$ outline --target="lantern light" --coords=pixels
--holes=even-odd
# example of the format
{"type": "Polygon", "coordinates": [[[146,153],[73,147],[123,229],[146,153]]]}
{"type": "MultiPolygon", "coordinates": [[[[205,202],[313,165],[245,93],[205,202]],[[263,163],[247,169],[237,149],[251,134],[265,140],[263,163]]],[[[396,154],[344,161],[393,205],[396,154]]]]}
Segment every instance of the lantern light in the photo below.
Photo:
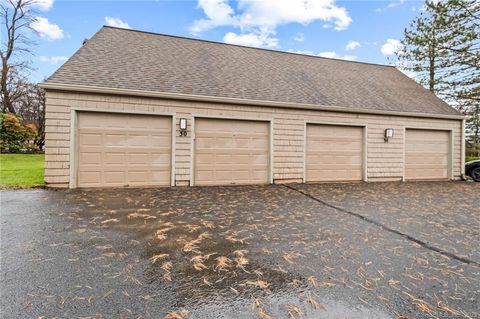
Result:
{"type": "Polygon", "coordinates": [[[181,118],[179,121],[180,136],[187,136],[187,119],[185,118],[181,118]]]}
{"type": "Polygon", "coordinates": [[[394,129],[392,128],[388,128],[386,129],[385,130],[384,137],[384,141],[387,142],[388,142],[390,138],[393,138],[394,134],[394,129]]]}

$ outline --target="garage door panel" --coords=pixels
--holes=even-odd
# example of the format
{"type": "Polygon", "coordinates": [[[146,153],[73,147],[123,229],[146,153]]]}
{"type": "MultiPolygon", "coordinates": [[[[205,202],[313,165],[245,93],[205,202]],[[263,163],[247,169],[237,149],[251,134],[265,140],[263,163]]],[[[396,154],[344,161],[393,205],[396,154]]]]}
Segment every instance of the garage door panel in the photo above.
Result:
{"type": "MultiPolygon", "coordinates": [[[[108,145],[115,146],[125,146],[126,142],[126,139],[125,134],[110,134],[106,133],[103,137],[103,143],[106,147],[108,145]]],[[[100,144],[102,141],[101,136],[99,136],[98,141],[100,144]]]]}
{"type": "Polygon", "coordinates": [[[307,162],[312,163],[317,163],[316,165],[345,165],[353,165],[361,167],[362,161],[362,157],[354,155],[351,156],[347,155],[334,154],[330,155],[322,154],[320,155],[311,155],[307,157],[307,162]]]}
{"type": "Polygon", "coordinates": [[[268,174],[263,168],[258,170],[253,170],[249,167],[243,169],[233,170],[228,168],[222,169],[217,167],[215,170],[198,171],[196,174],[197,178],[201,180],[203,185],[227,185],[232,183],[230,182],[234,179],[236,184],[252,184],[252,179],[264,181],[268,179],[268,174]]]}
{"type": "Polygon", "coordinates": [[[119,164],[124,164],[126,161],[126,154],[123,152],[107,152],[104,154],[104,158],[103,158],[106,164],[112,165],[119,164]]]}
{"type": "MultiPolygon", "coordinates": [[[[353,147],[358,149],[359,145],[358,143],[363,141],[362,140],[361,138],[351,137],[335,136],[327,138],[319,136],[311,135],[309,139],[313,142],[321,143],[326,146],[332,146],[334,147],[339,144],[344,144],[342,145],[353,147]]],[[[358,131],[354,133],[354,134],[358,134],[358,131]]],[[[360,144],[360,148],[361,150],[361,146],[360,144]]]]}
{"type": "Polygon", "coordinates": [[[412,154],[416,153],[423,154],[433,153],[434,154],[444,153],[448,153],[448,146],[445,142],[441,143],[437,142],[438,143],[426,143],[422,141],[421,143],[414,141],[410,140],[409,142],[407,139],[406,144],[406,151],[408,151],[412,154]]]}
{"type": "Polygon", "coordinates": [[[143,185],[147,182],[152,185],[156,185],[155,181],[161,180],[169,177],[169,173],[164,170],[160,170],[156,171],[151,168],[143,168],[145,169],[134,168],[126,172],[126,178],[129,184],[134,185],[143,185]]]}
{"type": "Polygon", "coordinates": [[[80,145],[83,146],[96,146],[101,145],[101,142],[102,138],[101,134],[95,133],[83,133],[83,131],[80,135],[80,145]]]}
{"type": "Polygon", "coordinates": [[[151,161],[152,165],[159,164],[166,166],[170,166],[171,158],[171,154],[161,153],[151,153],[151,161]]]}
{"type": "Polygon", "coordinates": [[[218,119],[197,119],[195,123],[195,185],[255,184],[268,182],[269,170],[269,122],[264,122],[218,119]]]}
{"type": "Polygon", "coordinates": [[[442,168],[445,168],[447,164],[448,166],[448,161],[447,154],[438,154],[438,156],[420,156],[422,155],[414,156],[410,156],[406,157],[406,161],[405,161],[407,165],[411,164],[419,166],[438,166],[442,168]]]}
{"type": "Polygon", "coordinates": [[[126,186],[170,185],[171,157],[171,118],[159,116],[85,112],[80,112],[78,116],[77,143],[78,147],[77,158],[77,184],[81,187],[126,186]]]}
{"type": "Polygon", "coordinates": [[[153,134],[149,136],[152,145],[169,145],[170,142],[171,144],[171,134],[170,132],[162,135],[153,134]]]}
{"type": "Polygon", "coordinates": [[[328,167],[328,168],[316,170],[310,170],[306,172],[313,179],[317,179],[321,181],[338,182],[357,180],[361,180],[362,176],[361,172],[359,172],[357,168],[349,169],[344,167],[340,167],[336,168],[328,167]]]}
{"type": "Polygon", "coordinates": [[[250,138],[226,137],[220,137],[214,138],[206,136],[204,137],[196,135],[196,139],[198,140],[198,144],[199,148],[214,149],[222,150],[223,149],[231,149],[233,148],[240,149],[244,148],[249,149],[256,149],[262,152],[269,145],[268,141],[269,140],[265,141],[265,136],[258,138],[250,138]]]}
{"type": "Polygon", "coordinates": [[[146,153],[143,152],[139,153],[127,153],[125,163],[129,165],[137,164],[138,165],[149,166],[153,167],[157,165],[170,165],[171,158],[171,154],[158,154],[146,153]]]}
{"type": "Polygon", "coordinates": [[[307,128],[306,167],[306,178],[307,182],[340,181],[353,181],[362,179],[363,143],[363,128],[346,126],[331,125],[309,124],[307,128]]]}
{"type": "Polygon", "coordinates": [[[90,172],[88,171],[83,171],[78,174],[78,183],[86,186],[97,185],[98,185],[99,181],[99,177],[97,171],[90,172]]]}
{"type": "Polygon", "coordinates": [[[148,153],[142,153],[144,152],[140,153],[130,153],[125,157],[127,158],[126,163],[131,164],[143,164],[146,162],[148,163],[144,166],[149,166],[151,165],[150,156],[148,153]]]}
{"type": "Polygon", "coordinates": [[[358,133],[358,129],[362,128],[354,126],[332,125],[313,124],[309,124],[311,136],[320,136],[323,138],[331,137],[335,138],[340,137],[349,138],[356,138],[356,134],[358,133]]]}
{"type": "Polygon", "coordinates": [[[349,181],[360,180],[362,175],[356,168],[348,168],[341,166],[336,167],[329,167],[321,168],[314,170],[308,170],[307,173],[312,179],[315,178],[322,181],[349,181]]]}
{"type": "Polygon", "coordinates": [[[269,154],[258,154],[254,156],[251,162],[252,163],[255,165],[260,165],[261,167],[268,166],[269,162],[269,154]]]}
{"type": "Polygon", "coordinates": [[[78,162],[82,164],[82,165],[95,164],[99,165],[102,161],[102,157],[100,152],[92,153],[88,152],[90,153],[80,153],[78,156],[78,162]]]}
{"type": "Polygon", "coordinates": [[[125,179],[125,172],[123,171],[105,171],[104,174],[104,182],[107,183],[122,183],[125,179]]]}
{"type": "Polygon", "coordinates": [[[412,180],[416,179],[420,180],[435,179],[447,179],[448,177],[448,172],[441,168],[423,167],[419,167],[416,169],[410,169],[409,172],[407,179],[412,180]]]}
{"type": "Polygon", "coordinates": [[[436,179],[448,179],[449,150],[449,131],[427,130],[407,129],[405,139],[405,178],[409,180],[436,179]]]}

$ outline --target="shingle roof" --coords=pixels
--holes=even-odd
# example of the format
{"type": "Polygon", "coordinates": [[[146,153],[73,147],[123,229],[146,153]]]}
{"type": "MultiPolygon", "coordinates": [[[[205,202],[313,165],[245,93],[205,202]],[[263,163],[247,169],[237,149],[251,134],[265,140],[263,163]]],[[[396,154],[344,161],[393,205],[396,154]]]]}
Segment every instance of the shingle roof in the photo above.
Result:
{"type": "Polygon", "coordinates": [[[333,59],[239,46],[131,30],[103,27],[45,82],[52,83],[123,89],[127,89],[206,96],[330,106],[379,111],[413,112],[433,114],[456,115],[460,114],[444,102],[393,67],[333,59]]]}

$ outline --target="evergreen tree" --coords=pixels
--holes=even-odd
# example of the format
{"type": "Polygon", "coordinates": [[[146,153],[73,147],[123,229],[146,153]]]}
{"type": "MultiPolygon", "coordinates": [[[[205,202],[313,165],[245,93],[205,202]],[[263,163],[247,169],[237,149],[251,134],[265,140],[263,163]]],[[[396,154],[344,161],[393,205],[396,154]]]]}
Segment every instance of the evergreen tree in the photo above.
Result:
{"type": "Polygon", "coordinates": [[[404,36],[402,40],[402,48],[397,54],[401,67],[414,73],[419,82],[450,104],[469,116],[467,123],[467,137],[473,143],[478,145],[480,141],[479,130],[480,86],[480,0],[446,0],[444,1],[426,1],[424,10],[414,20],[404,32],[404,36]]]}

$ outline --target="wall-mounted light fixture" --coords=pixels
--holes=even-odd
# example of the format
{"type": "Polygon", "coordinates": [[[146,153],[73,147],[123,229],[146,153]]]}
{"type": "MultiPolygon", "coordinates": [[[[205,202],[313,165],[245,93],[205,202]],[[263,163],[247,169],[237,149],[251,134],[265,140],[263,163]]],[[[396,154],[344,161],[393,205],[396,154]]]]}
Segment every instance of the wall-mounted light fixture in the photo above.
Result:
{"type": "Polygon", "coordinates": [[[384,137],[384,141],[387,142],[388,142],[390,138],[393,138],[394,134],[394,129],[392,128],[387,128],[386,130],[385,128],[384,137]]]}
{"type": "Polygon", "coordinates": [[[187,136],[187,119],[183,118],[182,117],[179,121],[180,135],[181,136],[187,136]]]}

